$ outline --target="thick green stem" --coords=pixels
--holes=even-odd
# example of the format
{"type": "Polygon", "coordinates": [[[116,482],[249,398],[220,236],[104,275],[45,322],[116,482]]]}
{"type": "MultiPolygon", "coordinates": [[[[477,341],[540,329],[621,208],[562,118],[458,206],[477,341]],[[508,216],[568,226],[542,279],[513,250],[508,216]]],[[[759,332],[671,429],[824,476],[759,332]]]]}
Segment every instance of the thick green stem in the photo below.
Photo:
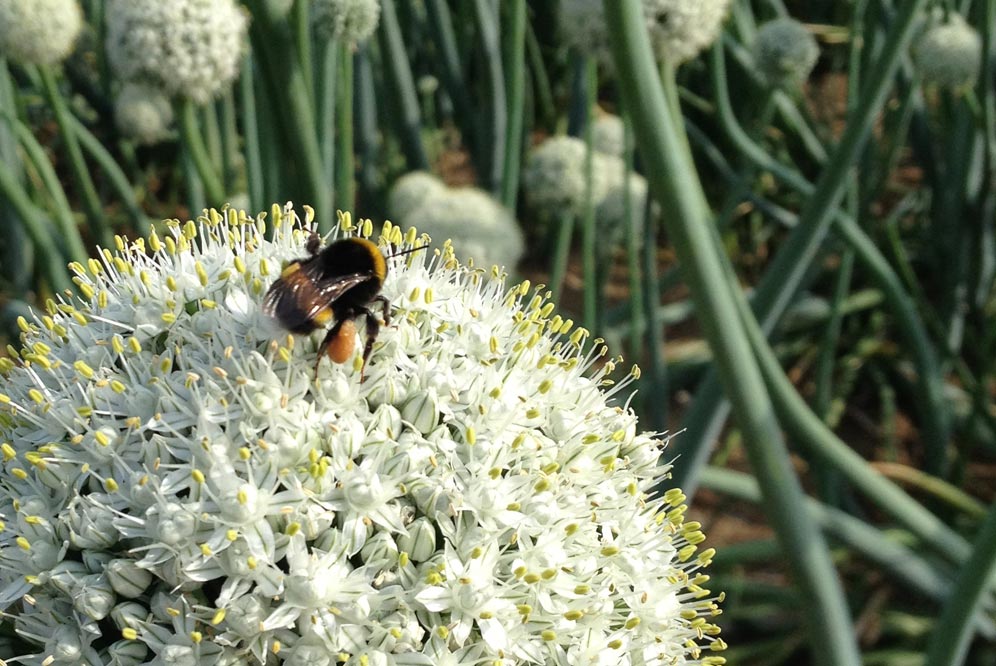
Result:
{"type": "Polygon", "coordinates": [[[30,162],[38,174],[52,200],[55,217],[55,223],[60,233],[66,260],[85,261],[88,255],[70,205],[57,175],[43,148],[30,130],[16,119],[8,116],[7,121],[30,162]]]}
{"type": "Polygon", "coordinates": [[[508,4],[509,19],[507,28],[503,33],[505,41],[503,51],[507,90],[507,116],[508,120],[501,185],[501,201],[510,210],[514,210],[516,206],[523,141],[525,68],[524,61],[525,55],[526,5],[525,0],[511,0],[508,4]]]}
{"type": "Polygon", "coordinates": [[[557,229],[551,268],[550,286],[551,294],[551,301],[559,304],[566,272],[575,222],[575,217],[571,212],[563,211],[557,222],[557,229]]]}
{"type": "Polygon", "coordinates": [[[926,666],[960,666],[965,661],[975,629],[972,618],[981,611],[992,587],[987,583],[996,577],[996,504],[994,504],[975,541],[972,555],[961,569],[953,590],[945,605],[933,632],[928,648],[926,666]]]}
{"type": "Polygon", "coordinates": [[[500,194],[506,150],[508,113],[502,60],[498,31],[498,18],[495,13],[495,5],[489,0],[473,0],[475,15],[481,47],[486,65],[485,87],[487,91],[487,104],[489,109],[485,114],[485,134],[482,148],[487,151],[487,159],[482,160],[483,169],[479,176],[483,187],[495,194],[500,194]]]}
{"type": "Polygon", "coordinates": [[[72,287],[65,266],[64,259],[53,241],[52,235],[46,226],[43,215],[33,204],[27,194],[17,181],[16,177],[6,164],[0,162],[0,198],[5,199],[17,214],[25,231],[41,256],[40,264],[53,291],[63,291],[72,287]]]}
{"type": "Polygon", "coordinates": [[[239,103],[241,112],[244,142],[243,146],[248,192],[251,212],[258,212],[264,208],[265,191],[256,103],[252,54],[248,53],[244,61],[239,82],[239,103]]]}
{"type": "Polygon", "coordinates": [[[69,160],[72,177],[79,190],[93,242],[103,247],[112,247],[113,239],[103,214],[103,207],[87,167],[72,120],[72,115],[60,91],[53,71],[46,65],[38,68],[45,94],[52,108],[69,160]]]}
{"type": "Polygon", "coordinates": [[[339,64],[339,76],[337,81],[336,110],[336,138],[337,144],[335,154],[335,207],[345,211],[352,211],[355,204],[355,163],[353,123],[353,98],[354,84],[352,47],[344,43],[340,45],[339,64]]]}
{"type": "Polygon", "coordinates": [[[598,331],[598,303],[602,280],[597,262],[595,202],[593,197],[594,163],[593,131],[597,101],[597,63],[593,57],[587,55],[584,59],[584,82],[586,119],[583,135],[586,146],[584,168],[586,182],[584,204],[581,220],[582,278],[583,302],[582,320],[584,327],[591,331],[598,331]]]}
{"type": "Polygon", "coordinates": [[[223,184],[215,168],[200,131],[196,104],[189,99],[185,99],[179,103],[179,122],[182,140],[187,154],[196,170],[208,200],[208,205],[215,206],[220,206],[223,202],[225,195],[223,184]]]}
{"type": "Polygon", "coordinates": [[[816,663],[837,666],[861,664],[852,630],[848,609],[824,539],[802,510],[805,497],[789,463],[789,456],[769,397],[737,312],[737,308],[711,228],[711,216],[687,146],[687,139],[676,130],[679,124],[665,98],[653,59],[640,4],[635,0],[605,1],[605,15],[624,104],[632,119],[639,152],[646,165],[650,184],[668,214],[664,219],[694,300],[699,321],[715,357],[717,369],[741,429],[752,467],[764,490],[765,508],[805,599],[812,654],[816,663]]]}
{"type": "Polygon", "coordinates": [[[421,116],[412,73],[405,49],[404,43],[393,0],[382,0],[381,22],[378,33],[385,73],[389,88],[394,92],[394,100],[398,107],[396,121],[398,126],[399,138],[410,170],[428,170],[429,163],[421,138],[421,116]]]}

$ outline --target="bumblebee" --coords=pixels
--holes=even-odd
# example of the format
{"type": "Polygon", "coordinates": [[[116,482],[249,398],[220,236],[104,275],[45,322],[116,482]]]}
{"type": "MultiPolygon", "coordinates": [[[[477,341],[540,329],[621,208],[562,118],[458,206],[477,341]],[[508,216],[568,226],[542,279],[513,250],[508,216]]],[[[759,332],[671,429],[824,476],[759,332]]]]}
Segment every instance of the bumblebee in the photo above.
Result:
{"type": "Polygon", "coordinates": [[[336,241],[322,249],[320,236],[312,233],[305,248],[310,256],[288,263],[266,294],[262,311],[294,334],[304,335],[333,324],[320,344],[315,365],[316,373],[321,359],[327,355],[333,362],[343,363],[352,357],[355,346],[356,320],[361,316],[365,318],[366,332],[361,379],[381,325],[371,308],[375,302],[381,305],[384,326],[390,323],[389,302],[380,292],[387,274],[387,260],[375,243],[360,237],[352,237],[336,241]]]}

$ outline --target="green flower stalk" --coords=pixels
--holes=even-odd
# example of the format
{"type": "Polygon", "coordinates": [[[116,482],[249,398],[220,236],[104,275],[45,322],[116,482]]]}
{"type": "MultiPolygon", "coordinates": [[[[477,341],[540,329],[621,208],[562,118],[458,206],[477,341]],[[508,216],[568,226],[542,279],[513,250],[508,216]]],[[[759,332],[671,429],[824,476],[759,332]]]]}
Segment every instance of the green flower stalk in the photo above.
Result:
{"type": "Polygon", "coordinates": [[[77,0],[0,0],[0,55],[25,65],[52,65],[62,62],[72,51],[83,25],[83,12],[77,0]]]}
{"type": "MultiPolygon", "coordinates": [[[[183,223],[167,220],[164,234],[126,242],[71,270],[84,300],[53,302],[31,322],[21,319],[23,349],[2,361],[0,516],[0,604],[12,658],[44,664],[382,664],[720,664],[716,598],[703,588],[712,549],[701,550],[701,525],[684,521],[683,493],[648,494],[669,468],[658,465],[665,443],[639,430],[622,394],[629,380],[612,385],[601,345],[586,345],[587,332],[554,314],[542,291],[462,267],[447,247],[390,258],[382,293],[392,304],[391,324],[382,328],[362,382],[358,351],[344,364],[314,361],[321,334],[294,338],[263,315],[260,305],[283,262],[301,257],[313,226],[310,208],[302,226],[293,209],[274,207],[269,218],[228,210],[183,223]]],[[[425,245],[425,239],[386,223],[379,241],[386,254],[425,245]]],[[[327,241],[358,231],[345,214],[327,241]]]]}

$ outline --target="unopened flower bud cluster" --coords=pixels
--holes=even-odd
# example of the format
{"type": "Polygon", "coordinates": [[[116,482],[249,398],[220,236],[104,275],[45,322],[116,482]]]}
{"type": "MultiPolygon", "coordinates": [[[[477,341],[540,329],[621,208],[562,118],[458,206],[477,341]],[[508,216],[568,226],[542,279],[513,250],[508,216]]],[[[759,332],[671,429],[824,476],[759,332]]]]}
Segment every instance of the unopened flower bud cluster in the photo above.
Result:
{"type": "MultiPolygon", "coordinates": [[[[361,383],[360,352],[347,364],[314,363],[320,336],[291,337],[260,313],[263,297],[286,261],[303,257],[312,215],[301,224],[290,206],[253,219],[237,211],[213,212],[135,242],[117,238],[117,249],[72,267],[83,301],[50,301],[32,322],[22,319],[23,347],[1,361],[0,448],[4,481],[0,486],[0,605],[4,613],[5,656],[26,664],[319,664],[720,664],[716,600],[705,588],[712,549],[700,550],[701,526],[687,520],[681,491],[649,495],[669,467],[659,465],[663,442],[638,431],[634,415],[619,403],[627,382],[610,382],[615,363],[527,283],[507,289],[499,277],[459,266],[448,244],[390,259],[383,294],[392,302],[393,320],[382,330],[361,383]]],[[[386,224],[379,239],[385,251],[425,245],[426,239],[386,224]]],[[[347,214],[332,237],[373,230],[368,221],[355,227],[347,214]]]]}

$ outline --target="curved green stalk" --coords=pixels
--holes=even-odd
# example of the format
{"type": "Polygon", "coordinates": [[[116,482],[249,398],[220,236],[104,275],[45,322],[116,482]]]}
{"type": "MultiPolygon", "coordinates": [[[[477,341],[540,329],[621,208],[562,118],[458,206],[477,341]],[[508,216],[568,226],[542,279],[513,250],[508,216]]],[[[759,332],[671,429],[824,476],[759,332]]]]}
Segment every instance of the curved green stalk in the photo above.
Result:
{"type": "Polygon", "coordinates": [[[972,619],[981,611],[992,587],[987,583],[996,577],[996,504],[994,504],[975,541],[972,555],[961,569],[951,594],[946,603],[932,634],[928,647],[926,666],[960,666],[965,661],[975,629],[972,619]]]}
{"type": "Polygon", "coordinates": [[[27,194],[17,181],[16,177],[4,162],[0,162],[0,194],[16,212],[24,230],[41,256],[39,262],[52,290],[61,292],[72,287],[65,265],[64,259],[53,241],[52,235],[44,221],[43,215],[31,201],[27,194]]]}
{"type": "Polygon", "coordinates": [[[530,71],[533,81],[533,89],[541,125],[551,134],[555,133],[557,120],[557,114],[550,83],[543,60],[540,47],[531,23],[527,21],[525,41],[526,53],[529,59],[530,71]]]}
{"type": "MultiPolygon", "coordinates": [[[[807,499],[806,508],[813,520],[829,536],[835,537],[880,567],[905,585],[934,600],[944,600],[950,597],[951,581],[914,550],[886,537],[882,531],[842,511],[833,508],[815,500],[807,499]]],[[[748,474],[710,466],[703,469],[702,482],[705,487],[732,497],[757,503],[761,501],[761,493],[755,481],[748,474]]],[[[994,623],[980,614],[978,618],[992,629],[994,623]]]]}
{"type": "MultiPolygon", "coordinates": [[[[24,297],[32,288],[32,277],[35,266],[35,254],[30,238],[25,231],[12,206],[0,200],[0,219],[6,243],[0,248],[0,263],[3,269],[3,274],[9,281],[9,293],[15,297],[24,297]]],[[[15,181],[20,185],[24,179],[22,161],[17,149],[18,141],[12,128],[0,124],[0,161],[8,166],[15,175],[15,181]]],[[[17,97],[6,61],[0,55],[0,113],[11,120],[13,126],[21,126],[17,121],[17,97]]],[[[44,163],[52,168],[46,158],[44,163]]]]}
{"type": "Polygon", "coordinates": [[[47,66],[39,66],[38,71],[47,100],[51,106],[67,152],[72,176],[79,190],[93,242],[104,247],[112,247],[113,239],[103,215],[103,208],[82,153],[77,134],[73,129],[72,116],[67,104],[60,91],[53,71],[47,66]]]}
{"type": "Polygon", "coordinates": [[[133,185],[112,155],[98,138],[78,119],[73,116],[72,123],[80,144],[90,157],[101,169],[130,217],[134,230],[147,228],[148,218],[142,208],[136,196],[135,189],[133,185]]]}
{"type": "MultiPolygon", "coordinates": [[[[944,399],[941,371],[928,335],[914,304],[882,255],[856,222],[833,204],[832,208],[814,210],[812,202],[818,199],[827,202],[828,190],[835,184],[840,196],[847,181],[845,168],[840,165],[845,144],[843,139],[832,160],[840,181],[827,185],[826,172],[815,187],[794,170],[772,158],[746,135],[733,115],[725,84],[725,67],[720,46],[713,47],[713,73],[718,115],[730,139],[747,158],[807,196],[807,205],[800,214],[797,227],[775,257],[756,290],[752,305],[763,330],[770,333],[802,283],[806,270],[825,235],[825,225],[833,220],[837,232],[856,251],[856,257],[878,282],[899,324],[897,329],[904,337],[921,379],[917,386],[925,440],[930,443],[929,451],[945,448],[950,428],[949,418],[944,399]]],[[[690,443],[684,465],[677,470],[687,494],[692,491],[696,474],[708,456],[707,447],[717,429],[722,413],[718,382],[713,377],[704,381],[685,420],[687,439],[690,443]]],[[[854,134],[861,133],[849,124],[844,137],[851,137],[846,153],[856,154],[854,134]]],[[[855,113],[870,123],[866,100],[862,95],[862,104],[855,113]]],[[[869,78],[886,85],[881,71],[882,61],[877,61],[875,72],[869,78]]]]}
{"type": "Polygon", "coordinates": [[[505,39],[503,51],[507,90],[507,115],[508,119],[501,184],[501,202],[510,210],[514,210],[516,206],[523,141],[525,67],[524,63],[525,53],[526,5],[525,0],[511,0],[508,4],[509,17],[507,29],[502,32],[505,39]]]}
{"type": "Polygon", "coordinates": [[[88,254],[68,200],[57,175],[43,148],[29,129],[18,120],[9,117],[5,118],[12,127],[17,139],[40,178],[53,202],[55,223],[60,233],[65,250],[65,259],[84,262],[88,254]]]}
{"type": "Polygon", "coordinates": [[[745,299],[739,299],[738,305],[753,349],[781,421],[796,443],[828,465],[840,471],[843,477],[870,500],[950,561],[960,566],[969,555],[969,544],[943,521],[909,496],[900,488],[877,472],[857,453],[834,433],[816,416],[797,392],[768,346],[766,336],[759,326],[745,299]]]}
{"type": "Polygon", "coordinates": [[[293,23],[294,45],[297,55],[299,67],[304,74],[303,80],[308,96],[309,104],[314,108],[315,96],[315,83],[312,74],[312,45],[310,15],[310,0],[295,0],[290,19],[293,23]]]}
{"type": "Polygon", "coordinates": [[[622,96],[633,123],[634,131],[653,189],[666,210],[669,232],[696,306],[697,315],[714,354],[717,367],[743,435],[752,466],[764,490],[766,511],[805,598],[812,653],[816,663],[839,666],[860,664],[860,658],[844,596],[822,535],[801,511],[804,495],[789,463],[789,456],[770,400],[737,312],[737,304],[727,281],[726,271],[715,244],[708,207],[684,138],[677,130],[678,123],[663,95],[644,24],[642,8],[636,0],[605,1],[604,9],[622,96]]]}
{"type": "Polygon", "coordinates": [[[225,197],[224,187],[215,167],[200,131],[196,104],[189,99],[184,99],[179,104],[179,112],[178,116],[181,136],[187,155],[191,161],[203,186],[209,205],[218,206],[222,204],[225,197]]]}

